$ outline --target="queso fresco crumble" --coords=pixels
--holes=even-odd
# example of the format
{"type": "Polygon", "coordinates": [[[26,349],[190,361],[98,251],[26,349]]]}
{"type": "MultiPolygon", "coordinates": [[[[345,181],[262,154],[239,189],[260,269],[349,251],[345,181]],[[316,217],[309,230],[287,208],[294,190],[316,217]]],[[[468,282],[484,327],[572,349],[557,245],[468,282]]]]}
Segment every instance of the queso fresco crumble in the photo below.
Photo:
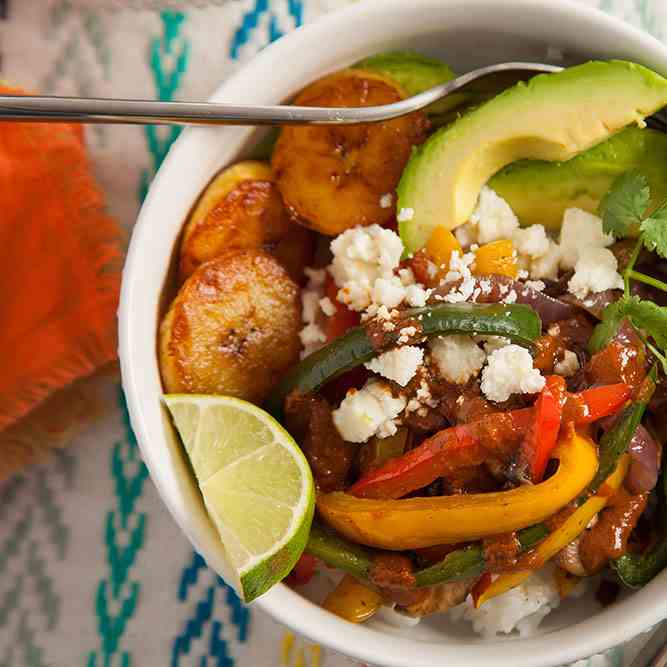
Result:
{"type": "MultiPolygon", "coordinates": [[[[324,293],[326,273],[332,277],[337,288],[336,300],[360,314],[362,321],[378,316],[385,319],[387,330],[393,330],[397,306],[423,307],[428,302],[476,302],[493,288],[488,280],[477,279],[473,273],[477,253],[483,245],[509,239],[512,244],[512,256],[520,268],[514,285],[501,285],[504,303],[516,303],[520,291],[544,291],[544,279],[556,279],[559,270],[574,270],[567,289],[579,299],[622,286],[616,258],[608,248],[614,238],[602,232],[602,219],[574,207],[565,211],[560,235],[556,240],[541,224],[521,228],[509,204],[486,186],[470,221],[455,231],[461,250],[452,250],[448,263],[438,266],[431,262],[426,265],[426,275],[439,276],[438,282],[429,286],[419,282],[412,269],[403,262],[404,248],[400,238],[394,231],[375,225],[346,230],[331,242],[332,262],[323,269],[308,269],[309,282],[302,293],[304,327],[300,334],[304,349],[303,356],[314,352],[326,342],[326,336],[318,324],[318,311],[330,316],[336,307],[324,293]]],[[[531,353],[505,339],[486,341],[463,335],[433,337],[425,350],[413,344],[414,327],[405,327],[405,334],[399,337],[405,344],[382,354],[364,365],[376,377],[360,390],[353,390],[334,411],[334,423],[343,437],[352,442],[364,442],[374,435],[385,437],[395,432],[407,407],[424,411],[428,406],[428,392],[418,387],[413,390],[410,382],[426,367],[449,382],[463,384],[481,375],[481,390],[488,399],[498,402],[506,401],[514,394],[535,394],[544,387],[544,377],[534,368],[531,353]],[[382,379],[391,380],[407,390],[394,398],[382,379]]],[[[569,377],[579,369],[577,355],[566,349],[554,372],[569,377]]],[[[398,211],[398,219],[410,219],[410,210],[398,211]]]]}

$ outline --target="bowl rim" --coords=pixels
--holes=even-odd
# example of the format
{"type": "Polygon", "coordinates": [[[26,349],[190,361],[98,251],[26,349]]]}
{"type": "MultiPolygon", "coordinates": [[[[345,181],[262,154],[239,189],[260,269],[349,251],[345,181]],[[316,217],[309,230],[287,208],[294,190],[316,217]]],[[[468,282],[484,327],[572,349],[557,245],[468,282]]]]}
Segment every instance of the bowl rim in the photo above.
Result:
{"type": "MultiPolygon", "coordinates": [[[[507,641],[438,643],[418,640],[348,623],[304,598],[281,583],[254,603],[281,623],[319,643],[357,659],[390,667],[427,667],[446,658],[450,667],[493,662],[501,667],[533,667],[563,664],[601,651],[629,640],[667,616],[667,595],[661,603],[659,592],[667,584],[667,572],[618,606],[608,608],[583,621],[537,637],[507,641]],[[644,601],[652,591],[654,601],[650,607],[644,601]]],[[[134,340],[142,332],[135,330],[133,314],[139,303],[137,295],[141,293],[141,266],[145,252],[149,248],[157,197],[167,188],[165,173],[197,130],[187,129],[174,144],[153,181],[133,231],[123,275],[119,313],[119,344],[122,378],[131,421],[141,451],[161,498],[180,527],[213,568],[225,574],[220,559],[202,544],[196,528],[173,502],[159,472],[142,408],[143,399],[139,380],[143,369],[134,352],[134,340]]],[[[241,91],[253,71],[260,72],[312,42],[327,39],[333,30],[346,30],[380,15],[405,12],[406,0],[367,0],[326,15],[296,30],[270,45],[221,84],[210,99],[220,101],[232,90],[241,91]]],[[[555,7],[552,0],[413,0],[409,5],[412,11],[427,12],[443,5],[492,10],[502,4],[503,11],[529,10],[534,13],[549,13],[594,25],[599,32],[614,33],[629,41],[646,56],[649,64],[658,63],[667,73],[667,48],[650,35],[596,9],[568,0],[562,0],[555,7]]]]}

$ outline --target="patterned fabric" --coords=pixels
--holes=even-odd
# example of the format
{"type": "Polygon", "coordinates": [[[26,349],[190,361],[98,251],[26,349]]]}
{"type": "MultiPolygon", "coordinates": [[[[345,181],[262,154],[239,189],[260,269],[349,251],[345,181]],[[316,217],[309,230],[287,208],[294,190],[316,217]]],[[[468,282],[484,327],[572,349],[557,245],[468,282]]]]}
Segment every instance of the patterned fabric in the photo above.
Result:
{"type": "MultiPolygon", "coordinates": [[[[294,636],[258,610],[244,607],[235,595],[191,548],[162,505],[142,463],[118,384],[109,380],[102,400],[111,408],[107,417],[77,438],[69,450],[56,452],[48,463],[0,485],[0,667],[158,667],[231,666],[341,667],[352,663],[294,636]]],[[[0,76],[29,88],[49,93],[169,99],[204,99],[225,75],[274,39],[319,15],[351,0],[206,0],[194,2],[163,0],[0,0],[0,76]],[[153,7],[151,11],[108,11],[122,6],[153,7]]],[[[90,127],[88,137],[100,182],[108,194],[111,212],[130,228],[150,180],[179,132],[171,127],[90,127]]],[[[580,0],[615,14],[667,40],[667,4],[660,0],[580,0]]],[[[578,663],[577,667],[622,667],[643,643],[641,637],[629,645],[578,663]]]]}

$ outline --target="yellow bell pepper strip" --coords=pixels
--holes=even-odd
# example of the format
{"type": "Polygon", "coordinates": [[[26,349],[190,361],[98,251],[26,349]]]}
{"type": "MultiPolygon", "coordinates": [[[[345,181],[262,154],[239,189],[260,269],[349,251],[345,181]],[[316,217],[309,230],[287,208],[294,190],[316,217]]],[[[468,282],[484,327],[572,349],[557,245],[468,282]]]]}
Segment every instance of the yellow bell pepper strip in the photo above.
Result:
{"type": "Polygon", "coordinates": [[[373,616],[382,605],[383,600],[380,594],[364,585],[350,575],[345,575],[336,588],[328,594],[323,603],[323,608],[352,623],[361,623],[373,616]]]}
{"type": "Polygon", "coordinates": [[[452,252],[462,252],[462,248],[459,242],[453,233],[449,230],[442,226],[438,226],[433,231],[425,247],[426,254],[435,264],[439,268],[438,277],[442,278],[447,271],[450,263],[452,252]]]}
{"type": "Polygon", "coordinates": [[[494,274],[507,276],[511,278],[516,278],[518,274],[518,264],[512,241],[503,239],[488,243],[480,247],[475,253],[475,261],[473,267],[473,275],[479,275],[494,274]]]}
{"type": "Polygon", "coordinates": [[[606,480],[595,495],[591,497],[572,514],[567,518],[565,522],[542,541],[535,550],[533,561],[536,568],[501,575],[492,582],[475,600],[477,608],[489,600],[523,583],[537,568],[542,566],[582,533],[590,521],[599,511],[603,509],[613,494],[621,485],[629,467],[630,457],[626,453],[618,462],[614,471],[606,480]]]}
{"type": "Polygon", "coordinates": [[[338,492],[320,495],[316,501],[320,518],[344,536],[357,543],[392,550],[401,550],[470,541],[491,535],[514,531],[538,523],[551,516],[581,493],[593,478],[597,469],[597,458],[595,446],[590,440],[575,433],[573,429],[559,444],[553,456],[560,461],[557,472],[547,480],[534,486],[525,486],[503,492],[435,497],[422,497],[394,500],[380,500],[361,498],[338,492]]]}

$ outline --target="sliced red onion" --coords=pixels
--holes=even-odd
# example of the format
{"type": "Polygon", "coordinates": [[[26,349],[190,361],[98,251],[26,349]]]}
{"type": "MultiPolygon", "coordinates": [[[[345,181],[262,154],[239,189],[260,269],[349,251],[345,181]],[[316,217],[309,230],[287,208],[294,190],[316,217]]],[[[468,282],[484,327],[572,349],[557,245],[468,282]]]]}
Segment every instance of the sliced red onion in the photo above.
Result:
{"type": "Polygon", "coordinates": [[[639,425],[629,445],[628,450],[631,457],[631,463],[625,481],[626,488],[633,494],[638,494],[650,491],[655,487],[658,477],[661,460],[661,447],[649,432],[643,425],[639,425]]]}
{"type": "Polygon", "coordinates": [[[590,294],[583,299],[580,299],[572,294],[568,293],[560,297],[562,301],[582,309],[597,319],[601,319],[602,313],[607,306],[620,298],[621,294],[620,290],[606,290],[602,292],[590,294]]]}
{"type": "MultiPolygon", "coordinates": [[[[531,306],[540,316],[544,325],[572,317],[577,313],[577,307],[542,293],[517,280],[504,276],[491,274],[474,278],[474,286],[471,292],[473,301],[480,303],[497,303],[503,301],[523,304],[531,306]]],[[[461,283],[460,280],[447,283],[435,289],[431,297],[432,302],[438,302],[453,289],[457,289],[461,283]]]]}

